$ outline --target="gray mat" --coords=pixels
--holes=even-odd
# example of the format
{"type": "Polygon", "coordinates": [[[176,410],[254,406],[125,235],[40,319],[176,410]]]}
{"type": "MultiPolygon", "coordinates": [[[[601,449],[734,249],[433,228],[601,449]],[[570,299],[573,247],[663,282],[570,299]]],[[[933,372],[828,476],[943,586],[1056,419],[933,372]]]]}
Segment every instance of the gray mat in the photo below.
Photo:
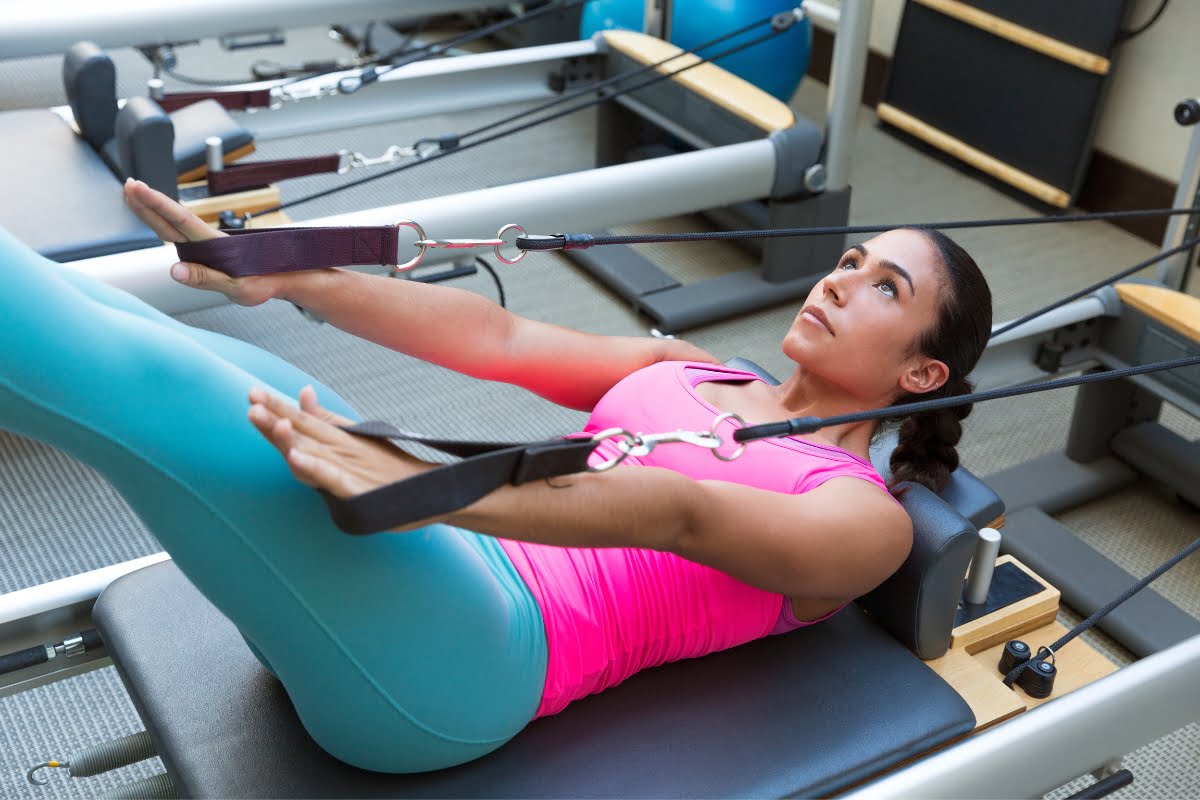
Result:
{"type": "MultiPolygon", "coordinates": [[[[368,345],[304,319],[287,304],[274,303],[260,309],[223,308],[187,315],[186,322],[233,335],[279,353],[340,391],[367,416],[384,417],[437,434],[542,436],[575,429],[583,418],[510,387],[481,383],[368,345]]],[[[0,538],[6,556],[0,583],[7,591],[134,557],[158,548],[125,507],[90,471],[34,443],[0,438],[0,538]]],[[[1148,255],[1154,248],[1109,226],[1089,224],[1024,230],[979,230],[955,236],[977,255],[992,283],[999,319],[1009,318],[1148,255]]],[[[857,132],[853,222],[938,220],[1030,213],[1024,206],[880,132],[864,109],[857,132]]],[[[124,732],[130,709],[110,670],[0,701],[0,797],[73,797],[96,793],[56,780],[53,790],[34,791],[20,783],[25,768],[48,755],[28,743],[37,735],[59,744],[51,753],[59,756],[80,736],[90,741],[124,732]],[[73,714],[93,715],[113,728],[87,728],[73,714]]],[[[510,180],[507,163],[535,164],[525,177],[567,164],[591,160],[585,122],[569,121],[559,132],[446,162],[435,180],[417,170],[386,188],[383,180],[354,198],[361,205],[377,205],[510,180]]],[[[512,309],[518,313],[602,333],[645,334],[649,323],[554,256],[502,270],[512,309]]],[[[968,419],[963,461],[981,476],[1062,444],[1070,407],[1068,394],[992,403],[968,419]]],[[[1067,517],[1086,538],[1119,554],[1145,553],[1147,562],[1197,525],[1194,517],[1146,487],[1137,487],[1067,517]]],[[[794,306],[764,311],[690,332],[689,338],[723,357],[743,354],[782,376],[789,368],[777,345],[795,315],[794,306]]],[[[1147,749],[1136,793],[1150,798],[1194,794],[1196,725],[1147,749]]],[[[689,279],[746,263],[746,256],[734,246],[687,246],[647,248],[652,258],[689,279]]],[[[1160,586],[1166,596],[1194,613],[1199,608],[1195,570],[1160,586]]],[[[363,148],[404,141],[408,129],[355,131],[352,147],[363,148]]],[[[810,82],[798,94],[796,106],[819,118],[825,92],[810,82]]],[[[334,142],[308,136],[306,142],[270,142],[271,155],[334,142]]],[[[698,219],[657,221],[630,228],[669,230],[704,226],[698,219]]],[[[490,295],[495,289],[482,274],[457,284],[490,295]]],[[[313,204],[298,219],[347,209],[313,204]]],[[[1195,431],[1196,421],[1177,417],[1170,424],[1195,431]]],[[[1141,561],[1124,565],[1136,574],[1145,571],[1141,561]]]]}

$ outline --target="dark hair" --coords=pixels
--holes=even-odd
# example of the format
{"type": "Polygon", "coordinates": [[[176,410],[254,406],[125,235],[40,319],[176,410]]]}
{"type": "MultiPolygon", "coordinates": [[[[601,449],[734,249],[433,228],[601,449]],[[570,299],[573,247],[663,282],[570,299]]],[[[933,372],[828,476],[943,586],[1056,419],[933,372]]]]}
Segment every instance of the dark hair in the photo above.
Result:
{"type": "MultiPolygon", "coordinates": [[[[949,372],[948,380],[935,391],[917,395],[905,395],[894,401],[898,405],[919,400],[949,397],[970,393],[974,388],[967,378],[985,349],[992,328],[992,302],[990,289],[976,262],[964,249],[939,230],[914,227],[938,250],[945,277],[940,288],[937,318],[921,335],[914,349],[947,365],[949,372]]],[[[897,445],[891,456],[892,488],[904,481],[919,483],[940,492],[959,463],[956,447],[962,435],[961,421],[970,413],[972,406],[967,405],[909,416],[901,421],[897,445]]]]}

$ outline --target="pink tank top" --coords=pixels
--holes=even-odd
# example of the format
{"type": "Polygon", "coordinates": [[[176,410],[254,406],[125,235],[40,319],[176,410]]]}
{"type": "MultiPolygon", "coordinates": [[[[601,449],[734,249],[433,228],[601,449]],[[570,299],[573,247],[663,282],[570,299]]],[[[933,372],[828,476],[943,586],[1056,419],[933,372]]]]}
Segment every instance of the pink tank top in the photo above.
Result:
{"type": "MultiPolygon", "coordinates": [[[[539,604],[546,629],[549,657],[545,686],[537,717],[558,713],[572,701],[615,685],[641,669],[676,660],[703,655],[815,622],[796,621],[787,598],[746,585],[713,568],[692,562],[673,554],[635,548],[569,548],[499,540],[539,604]]],[[[835,477],[856,477],[887,488],[870,463],[840,448],[794,438],[754,441],[736,461],[721,461],[707,452],[687,445],[661,445],[641,459],[627,458],[620,468],[635,464],[668,468],[697,479],[725,480],[792,495],[808,491],[835,477]]],[[[644,368],[620,381],[598,402],[584,430],[591,433],[617,426],[635,432],[707,430],[719,412],[694,390],[699,383],[712,380],[759,380],[754,374],[711,364],[664,362],[644,368]]],[[[609,440],[595,457],[606,458],[616,450],[609,440]]],[[[727,442],[734,426],[725,421],[720,431],[727,442]]]]}

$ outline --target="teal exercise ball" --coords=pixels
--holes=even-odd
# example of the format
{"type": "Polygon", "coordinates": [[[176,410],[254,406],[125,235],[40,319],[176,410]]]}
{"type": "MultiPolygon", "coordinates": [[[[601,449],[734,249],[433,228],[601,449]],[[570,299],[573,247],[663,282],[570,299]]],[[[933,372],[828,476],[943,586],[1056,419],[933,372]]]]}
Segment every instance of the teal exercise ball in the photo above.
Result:
{"type": "MultiPolygon", "coordinates": [[[[716,61],[722,67],[785,102],[790,100],[807,68],[811,46],[811,30],[807,19],[803,19],[778,36],[716,61]]],[[[671,42],[686,50],[777,13],[793,9],[798,4],[793,0],[676,0],[672,5],[671,42]]],[[[598,31],[615,28],[642,31],[645,0],[593,0],[584,6],[581,22],[581,38],[589,38],[598,31]]],[[[763,25],[699,53],[702,58],[763,36],[771,30],[769,25],[763,25]]]]}

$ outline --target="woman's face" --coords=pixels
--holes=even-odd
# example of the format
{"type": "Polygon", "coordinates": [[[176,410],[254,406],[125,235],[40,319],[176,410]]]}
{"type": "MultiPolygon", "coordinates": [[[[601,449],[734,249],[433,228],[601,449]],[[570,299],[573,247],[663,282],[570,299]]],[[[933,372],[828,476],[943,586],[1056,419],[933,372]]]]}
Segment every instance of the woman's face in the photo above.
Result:
{"type": "Polygon", "coordinates": [[[801,367],[863,400],[887,404],[903,393],[919,393],[935,389],[946,381],[945,366],[917,351],[918,338],[935,321],[944,274],[936,247],[921,233],[911,230],[892,230],[851,248],[843,255],[834,269],[814,287],[783,341],[783,352],[801,367]]]}

